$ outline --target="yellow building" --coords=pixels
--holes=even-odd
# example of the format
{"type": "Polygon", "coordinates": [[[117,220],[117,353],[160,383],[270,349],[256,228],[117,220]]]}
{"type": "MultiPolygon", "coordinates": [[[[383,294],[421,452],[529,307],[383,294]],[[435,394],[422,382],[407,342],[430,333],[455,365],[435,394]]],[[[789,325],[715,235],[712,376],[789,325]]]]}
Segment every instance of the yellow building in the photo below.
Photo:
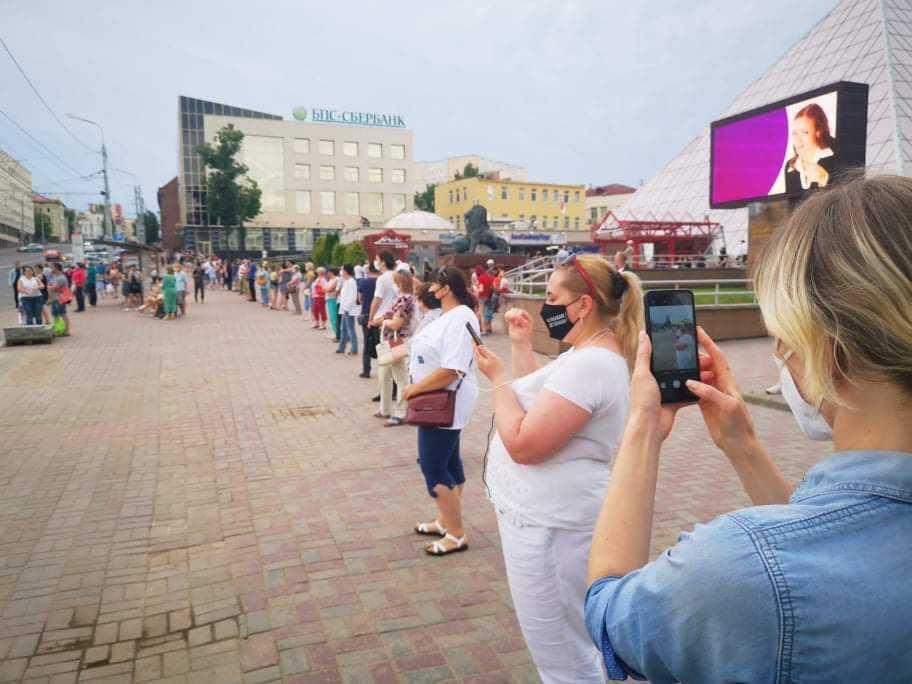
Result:
{"type": "Polygon", "coordinates": [[[435,191],[435,213],[449,220],[461,231],[465,228],[464,214],[474,205],[483,205],[488,213],[488,220],[491,225],[525,221],[532,230],[572,232],[587,231],[585,198],[586,190],[585,185],[570,185],[494,179],[481,177],[471,177],[437,185],[435,191]]]}

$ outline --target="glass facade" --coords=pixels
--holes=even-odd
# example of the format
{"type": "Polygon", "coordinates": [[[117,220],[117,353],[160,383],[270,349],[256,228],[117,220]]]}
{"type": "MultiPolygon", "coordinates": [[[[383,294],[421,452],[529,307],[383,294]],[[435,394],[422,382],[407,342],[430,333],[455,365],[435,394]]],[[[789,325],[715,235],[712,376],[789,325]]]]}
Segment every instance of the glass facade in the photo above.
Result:
{"type": "Polygon", "coordinates": [[[245,249],[250,250],[262,250],[264,247],[264,242],[263,229],[255,229],[249,228],[245,230],[245,249]]]}
{"type": "Polygon", "coordinates": [[[360,216],[360,203],[359,194],[356,192],[347,192],[345,195],[345,214],[352,216],[360,216]]]}
{"type": "Polygon", "coordinates": [[[353,157],[357,157],[359,153],[358,142],[354,141],[347,141],[343,143],[343,152],[344,156],[353,157]]]}
{"type": "Polygon", "coordinates": [[[261,204],[263,212],[285,212],[285,176],[284,147],[283,138],[253,135],[245,135],[242,143],[240,157],[243,163],[248,166],[248,176],[256,181],[262,190],[261,204]]]}
{"type": "Polygon", "coordinates": [[[405,210],[406,206],[406,194],[391,194],[392,205],[391,206],[393,215],[399,214],[405,210]]]}
{"type": "Polygon", "coordinates": [[[271,242],[270,247],[271,250],[279,250],[283,251],[288,250],[288,231],[285,229],[272,229],[270,232],[270,238],[271,242]]]}

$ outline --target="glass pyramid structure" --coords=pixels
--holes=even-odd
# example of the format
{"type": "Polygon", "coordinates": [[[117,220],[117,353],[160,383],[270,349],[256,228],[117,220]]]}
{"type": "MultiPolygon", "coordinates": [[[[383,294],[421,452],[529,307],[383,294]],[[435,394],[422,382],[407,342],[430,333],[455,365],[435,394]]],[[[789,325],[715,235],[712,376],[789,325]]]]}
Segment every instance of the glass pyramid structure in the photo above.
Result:
{"type": "MultiPolygon", "coordinates": [[[[843,0],[738,97],[718,118],[726,117],[842,80],[869,84],[866,156],[867,172],[912,175],[912,0],[843,0]]],[[[708,219],[722,223],[728,244],[747,238],[748,209],[710,210],[709,205],[710,152],[710,130],[708,126],[660,171],[640,188],[616,213],[619,219],[669,218],[673,220],[708,219]]]]}

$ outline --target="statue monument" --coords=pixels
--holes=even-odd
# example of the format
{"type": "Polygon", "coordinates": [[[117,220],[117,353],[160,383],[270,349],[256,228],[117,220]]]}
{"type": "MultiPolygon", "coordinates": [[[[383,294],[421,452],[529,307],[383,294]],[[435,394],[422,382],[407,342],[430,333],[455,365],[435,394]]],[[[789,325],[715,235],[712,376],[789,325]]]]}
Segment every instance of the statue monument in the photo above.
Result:
{"type": "Polygon", "coordinates": [[[504,239],[496,235],[490,228],[487,221],[487,209],[481,205],[475,205],[464,214],[466,229],[466,235],[454,241],[452,245],[454,253],[467,254],[482,253],[509,254],[509,245],[504,239]]]}

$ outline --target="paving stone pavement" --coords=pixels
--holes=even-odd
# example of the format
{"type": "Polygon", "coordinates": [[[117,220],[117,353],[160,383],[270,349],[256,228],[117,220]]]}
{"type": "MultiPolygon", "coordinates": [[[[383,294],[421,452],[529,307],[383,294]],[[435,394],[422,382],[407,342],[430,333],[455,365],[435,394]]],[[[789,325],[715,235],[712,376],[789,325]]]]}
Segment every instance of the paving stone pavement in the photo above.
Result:
{"type": "MultiPolygon", "coordinates": [[[[48,346],[0,348],[0,681],[29,681],[356,682],[538,682],[512,610],[492,507],[485,499],[480,474],[490,418],[489,397],[484,393],[463,441],[468,483],[464,499],[470,552],[442,559],[426,557],[410,527],[433,514],[416,464],[415,433],[410,427],[384,429],[373,416],[376,382],[357,378],[359,361],[333,353],[332,343],[297,317],[245,303],[236,295],[215,291],[183,321],[159,321],[124,312],[111,302],[74,316],[74,335],[48,346]]],[[[695,408],[684,411],[663,456],[655,519],[654,554],[674,541],[679,531],[747,502],[732,471],[712,446],[695,408]]],[[[824,447],[801,439],[791,418],[781,411],[752,407],[762,435],[789,477],[797,479],[824,454],[824,447]]],[[[760,345],[733,344],[734,367],[754,368],[760,345]]],[[[490,344],[503,352],[503,336],[493,336],[490,344]]],[[[0,314],[3,324],[14,322],[9,307],[0,314]]],[[[769,380],[765,370],[753,382],[769,380]]]]}

